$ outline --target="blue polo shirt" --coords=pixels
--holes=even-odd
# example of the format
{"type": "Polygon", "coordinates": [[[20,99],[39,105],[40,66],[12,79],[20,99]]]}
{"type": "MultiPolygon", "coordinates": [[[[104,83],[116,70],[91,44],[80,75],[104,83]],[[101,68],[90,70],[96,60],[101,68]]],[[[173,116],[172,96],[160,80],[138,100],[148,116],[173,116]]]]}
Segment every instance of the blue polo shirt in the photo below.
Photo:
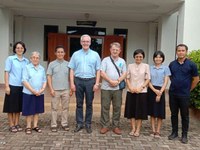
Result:
{"type": "Polygon", "coordinates": [[[164,80],[166,76],[170,76],[171,74],[171,73],[168,66],[161,65],[158,69],[155,65],[153,66],[151,66],[150,69],[151,81],[152,85],[162,87],[164,83],[164,80]]]}
{"type": "Polygon", "coordinates": [[[5,62],[5,71],[9,73],[9,85],[16,86],[23,86],[22,83],[22,71],[25,66],[29,63],[29,60],[28,59],[24,57],[20,60],[17,56],[16,54],[12,56],[10,56],[8,57],[5,62]]]}
{"type": "Polygon", "coordinates": [[[190,92],[192,80],[192,78],[198,76],[198,71],[197,67],[195,63],[187,59],[186,58],[183,64],[181,64],[176,60],[170,63],[169,67],[171,72],[171,76],[170,77],[171,83],[169,91],[173,94],[177,96],[182,96],[186,97],[190,96],[190,92]]]}
{"type": "Polygon", "coordinates": [[[101,69],[100,68],[101,61],[99,56],[98,53],[90,49],[88,51],[84,51],[83,49],[76,51],[72,56],[68,65],[68,67],[74,70],[74,73],[75,77],[86,78],[91,78],[96,77],[96,71],[101,69]]]}
{"type": "MultiPolygon", "coordinates": [[[[33,89],[37,91],[39,91],[42,87],[43,85],[46,81],[46,75],[44,67],[43,67],[40,65],[39,65],[36,67],[31,63],[27,65],[26,66],[23,70],[22,82],[26,81],[27,82],[28,82],[33,89]]],[[[30,91],[24,86],[23,89],[23,93],[30,94],[28,95],[34,94],[30,91]]]]}

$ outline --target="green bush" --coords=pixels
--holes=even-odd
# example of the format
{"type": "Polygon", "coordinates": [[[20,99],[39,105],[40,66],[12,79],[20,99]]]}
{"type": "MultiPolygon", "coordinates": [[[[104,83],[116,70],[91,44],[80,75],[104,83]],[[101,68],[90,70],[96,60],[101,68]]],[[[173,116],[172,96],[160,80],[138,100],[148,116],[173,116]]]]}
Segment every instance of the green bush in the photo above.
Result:
{"type": "MultiPolygon", "coordinates": [[[[190,104],[194,107],[198,109],[200,109],[200,84],[199,82],[195,89],[191,92],[191,97],[190,95],[191,99],[190,104]]],[[[191,51],[188,55],[189,59],[193,61],[197,66],[198,68],[198,72],[200,76],[200,48],[199,50],[195,50],[191,51]]]]}

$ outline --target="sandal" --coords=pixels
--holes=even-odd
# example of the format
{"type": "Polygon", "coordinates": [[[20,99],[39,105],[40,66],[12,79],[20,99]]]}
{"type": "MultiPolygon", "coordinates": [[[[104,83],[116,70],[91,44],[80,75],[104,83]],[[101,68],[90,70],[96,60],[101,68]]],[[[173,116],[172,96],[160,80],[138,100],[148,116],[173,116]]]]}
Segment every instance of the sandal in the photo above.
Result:
{"type": "Polygon", "coordinates": [[[41,133],[42,131],[39,127],[35,127],[31,129],[35,131],[37,131],[35,132],[41,133]]]}
{"type": "Polygon", "coordinates": [[[136,130],[131,130],[133,131],[129,132],[129,135],[132,136],[134,135],[135,131],[136,130]]]}
{"type": "Polygon", "coordinates": [[[32,134],[32,129],[30,128],[26,128],[25,131],[25,133],[29,135],[32,134]]]}
{"type": "Polygon", "coordinates": [[[154,137],[156,133],[154,132],[153,132],[149,135],[153,137],[154,137]]]}
{"type": "Polygon", "coordinates": [[[51,127],[51,131],[53,132],[57,132],[57,127],[51,127]]]}
{"type": "Polygon", "coordinates": [[[69,126],[67,124],[66,126],[62,126],[63,130],[68,131],[69,131],[69,126]]]}
{"type": "Polygon", "coordinates": [[[15,127],[17,130],[18,131],[22,131],[23,130],[21,126],[20,125],[16,125],[15,127]]]}
{"type": "Polygon", "coordinates": [[[155,134],[155,138],[160,138],[161,136],[159,132],[156,132],[155,134]]]}
{"type": "Polygon", "coordinates": [[[134,133],[133,136],[135,137],[139,137],[141,135],[138,133],[134,133]]]}
{"type": "Polygon", "coordinates": [[[9,129],[10,132],[16,133],[18,131],[15,126],[11,126],[9,129]]]}

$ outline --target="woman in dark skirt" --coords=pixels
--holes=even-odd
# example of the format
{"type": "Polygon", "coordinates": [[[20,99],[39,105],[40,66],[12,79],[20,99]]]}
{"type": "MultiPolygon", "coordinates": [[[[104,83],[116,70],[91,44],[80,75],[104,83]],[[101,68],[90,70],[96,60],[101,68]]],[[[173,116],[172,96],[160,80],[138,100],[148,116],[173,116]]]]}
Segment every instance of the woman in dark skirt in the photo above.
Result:
{"type": "Polygon", "coordinates": [[[15,55],[10,56],[6,59],[5,66],[4,81],[5,79],[5,96],[3,110],[4,113],[8,113],[9,129],[12,132],[22,131],[22,129],[19,123],[20,112],[22,111],[22,91],[23,87],[22,82],[22,71],[25,66],[29,63],[28,59],[27,59],[22,55],[26,52],[26,48],[24,43],[20,41],[21,42],[16,42],[13,47],[13,52],[15,55]]]}
{"type": "Polygon", "coordinates": [[[151,117],[151,123],[152,131],[151,136],[158,137],[160,137],[160,130],[162,123],[162,119],[165,119],[165,89],[167,85],[169,78],[169,77],[171,74],[169,69],[167,66],[163,66],[162,64],[164,61],[165,57],[162,51],[156,51],[153,56],[154,66],[151,66],[150,69],[151,80],[150,80],[148,92],[148,113],[151,117]],[[157,127],[155,126],[157,123],[157,127]]]}
{"type": "Polygon", "coordinates": [[[127,88],[128,86],[125,108],[125,114],[124,116],[129,119],[130,119],[131,127],[132,128],[130,133],[128,134],[137,137],[140,135],[140,129],[142,124],[142,120],[147,120],[147,86],[149,82],[150,78],[150,74],[149,65],[141,62],[145,56],[144,51],[140,49],[137,49],[133,54],[133,58],[135,59],[135,63],[131,64],[128,65],[127,78],[127,88]]]}
{"type": "Polygon", "coordinates": [[[40,59],[40,55],[39,52],[32,52],[31,59],[31,63],[27,65],[23,71],[23,75],[22,79],[24,87],[23,88],[23,102],[22,115],[25,116],[26,116],[26,123],[27,123],[25,132],[27,133],[25,134],[31,134],[32,132],[32,130],[34,130],[39,133],[41,133],[42,132],[40,128],[38,126],[38,118],[40,113],[44,113],[44,92],[46,85],[46,79],[45,70],[39,63],[40,59]],[[32,118],[33,120],[33,128],[32,125],[32,118]]]}

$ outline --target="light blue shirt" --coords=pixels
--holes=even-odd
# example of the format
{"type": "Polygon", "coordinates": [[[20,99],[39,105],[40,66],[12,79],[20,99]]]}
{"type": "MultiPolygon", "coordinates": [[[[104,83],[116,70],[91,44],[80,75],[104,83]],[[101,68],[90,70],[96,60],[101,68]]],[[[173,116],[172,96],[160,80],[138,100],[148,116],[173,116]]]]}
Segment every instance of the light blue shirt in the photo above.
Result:
{"type": "MultiPolygon", "coordinates": [[[[105,72],[108,77],[113,80],[117,80],[119,77],[119,75],[115,67],[110,58],[110,56],[105,58],[102,61],[101,66],[101,70],[105,72]]],[[[124,60],[125,59],[119,58],[116,60],[114,60],[114,62],[118,68],[120,72],[120,76],[127,71],[126,64],[124,60]]],[[[119,86],[114,87],[110,86],[110,85],[107,80],[102,79],[102,82],[101,89],[106,90],[119,90],[119,86]]]]}
{"type": "MultiPolygon", "coordinates": [[[[37,68],[31,63],[27,65],[23,70],[22,82],[24,81],[28,82],[33,89],[37,91],[39,91],[41,89],[43,85],[46,81],[46,76],[44,67],[43,67],[40,65],[37,66],[37,68]]],[[[24,86],[23,89],[23,93],[30,94],[34,94],[30,91],[24,86]]]]}
{"type": "Polygon", "coordinates": [[[10,56],[8,57],[5,62],[5,71],[9,73],[9,85],[18,86],[23,86],[22,83],[22,71],[25,66],[29,63],[29,60],[24,57],[20,60],[17,56],[16,54],[12,56],[10,56]]]}
{"type": "Polygon", "coordinates": [[[164,79],[166,76],[170,76],[171,74],[170,70],[168,66],[164,66],[162,65],[158,68],[154,67],[156,66],[151,66],[150,69],[151,81],[152,85],[162,87],[164,83],[164,79]]]}
{"type": "Polygon", "coordinates": [[[100,65],[101,61],[99,56],[98,53],[90,49],[87,51],[86,52],[82,49],[76,51],[72,56],[70,61],[68,67],[74,70],[74,73],[75,77],[86,78],[91,78],[96,77],[96,71],[99,70],[100,70],[100,65]]]}

